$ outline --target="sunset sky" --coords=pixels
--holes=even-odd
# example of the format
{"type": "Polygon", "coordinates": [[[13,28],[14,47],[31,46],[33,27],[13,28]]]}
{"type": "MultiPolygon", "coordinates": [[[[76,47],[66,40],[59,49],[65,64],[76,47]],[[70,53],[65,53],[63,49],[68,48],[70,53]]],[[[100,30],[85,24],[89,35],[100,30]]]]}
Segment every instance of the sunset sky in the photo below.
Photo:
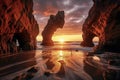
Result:
{"type": "Polygon", "coordinates": [[[60,40],[58,39],[64,38],[65,41],[73,41],[71,40],[75,41],[79,41],[81,40],[81,36],[82,30],[81,32],[82,25],[84,21],[88,14],[88,12],[91,7],[93,3],[92,0],[33,0],[34,2],[34,9],[33,7],[34,12],[33,13],[39,25],[40,29],[40,33],[38,37],[38,40],[41,40],[41,33],[43,30],[45,26],[46,25],[50,15],[53,14],[55,15],[59,10],[64,10],[65,12],[65,23],[63,29],[58,29],[55,33],[53,37],[54,42],[56,40],[60,40]]]}

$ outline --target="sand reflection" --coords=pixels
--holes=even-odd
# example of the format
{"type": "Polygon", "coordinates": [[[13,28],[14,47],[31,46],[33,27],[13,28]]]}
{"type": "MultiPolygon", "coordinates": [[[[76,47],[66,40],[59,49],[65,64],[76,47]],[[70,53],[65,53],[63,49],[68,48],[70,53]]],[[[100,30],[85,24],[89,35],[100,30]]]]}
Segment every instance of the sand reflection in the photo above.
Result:
{"type": "Polygon", "coordinates": [[[59,50],[48,50],[46,49],[42,51],[42,57],[44,61],[45,59],[46,70],[44,71],[48,73],[45,74],[53,74],[60,78],[65,78],[65,80],[72,80],[70,79],[75,80],[82,80],[80,79],[85,80],[91,80],[91,77],[84,72],[83,67],[84,66],[83,61],[85,55],[84,52],[80,51],[70,50],[61,50],[63,49],[59,50]]]}
{"type": "Polygon", "coordinates": [[[52,51],[53,50],[49,51],[51,53],[48,53],[48,49],[47,52],[44,50],[42,56],[45,61],[46,59],[46,63],[45,63],[47,67],[47,69],[46,70],[51,72],[49,73],[58,73],[60,71],[61,65],[61,61],[63,61],[64,63],[65,59],[65,56],[63,51],[62,50],[58,50],[52,51]]]}

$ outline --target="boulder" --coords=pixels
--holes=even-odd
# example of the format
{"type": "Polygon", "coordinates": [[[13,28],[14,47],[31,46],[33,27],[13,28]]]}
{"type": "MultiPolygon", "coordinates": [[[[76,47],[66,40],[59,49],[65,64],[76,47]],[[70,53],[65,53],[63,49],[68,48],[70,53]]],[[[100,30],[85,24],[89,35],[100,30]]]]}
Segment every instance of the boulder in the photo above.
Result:
{"type": "Polygon", "coordinates": [[[31,0],[0,0],[0,53],[13,53],[18,51],[18,49],[17,45],[19,45],[19,49],[26,50],[31,50],[36,48],[36,37],[39,32],[38,25],[32,13],[33,11],[33,1],[31,0]]]}
{"type": "Polygon", "coordinates": [[[57,11],[59,12],[55,15],[50,15],[50,19],[49,19],[47,24],[42,32],[42,38],[43,36],[42,44],[40,45],[50,46],[54,45],[53,40],[52,42],[52,37],[55,31],[59,28],[63,28],[64,22],[65,24],[64,17],[64,11],[57,11]]]}
{"type": "Polygon", "coordinates": [[[89,12],[88,16],[83,25],[82,32],[83,30],[83,42],[81,44],[82,46],[86,46],[89,47],[94,46],[93,41],[92,41],[94,37],[98,37],[99,39],[99,43],[97,47],[96,45],[95,52],[102,52],[106,51],[111,52],[115,52],[119,53],[120,51],[120,41],[119,43],[120,39],[120,0],[93,0],[94,3],[92,7],[89,12]]]}

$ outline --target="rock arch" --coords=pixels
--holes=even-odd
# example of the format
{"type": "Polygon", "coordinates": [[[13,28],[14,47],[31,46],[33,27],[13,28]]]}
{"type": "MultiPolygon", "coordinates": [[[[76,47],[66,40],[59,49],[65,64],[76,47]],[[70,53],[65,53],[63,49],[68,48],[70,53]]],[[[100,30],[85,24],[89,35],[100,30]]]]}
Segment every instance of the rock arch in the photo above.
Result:
{"type": "Polygon", "coordinates": [[[49,19],[47,24],[42,32],[42,38],[43,36],[42,44],[40,45],[50,46],[54,45],[53,40],[52,42],[52,37],[55,31],[59,28],[63,28],[64,22],[65,24],[64,17],[64,11],[57,11],[59,12],[55,15],[50,15],[50,19],[49,19]]]}

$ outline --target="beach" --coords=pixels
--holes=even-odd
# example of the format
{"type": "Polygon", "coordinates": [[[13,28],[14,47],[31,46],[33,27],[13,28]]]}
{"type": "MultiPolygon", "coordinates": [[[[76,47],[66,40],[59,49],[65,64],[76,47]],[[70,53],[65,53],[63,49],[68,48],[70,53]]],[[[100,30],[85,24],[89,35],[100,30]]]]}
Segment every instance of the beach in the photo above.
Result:
{"type": "MultiPolygon", "coordinates": [[[[56,43],[55,46],[41,46],[39,41],[37,44],[37,50],[33,51],[30,51],[18,53],[15,55],[20,55],[18,56],[13,55],[15,56],[10,57],[11,59],[15,59],[15,61],[13,60],[7,60],[6,63],[9,62],[9,63],[10,64],[1,66],[1,72],[4,72],[3,74],[1,73],[1,80],[11,80],[15,78],[16,77],[23,77],[23,73],[25,77],[25,75],[29,69],[33,68],[37,68],[36,74],[35,72],[34,75],[31,79],[34,80],[68,80],[72,79],[73,80],[89,80],[92,78],[83,70],[84,65],[83,61],[85,57],[86,54],[87,56],[87,52],[92,50],[92,48],[88,47],[81,47],[78,42],[68,42],[64,44],[62,44],[56,43]],[[50,76],[46,76],[45,73],[46,72],[47,72],[51,75],[50,76]],[[7,70],[9,71],[6,71],[7,70]]],[[[5,61],[6,60],[2,61],[5,62],[5,61]]],[[[9,59],[8,57],[7,59],[9,59]]]]}
{"type": "MultiPolygon", "coordinates": [[[[91,53],[93,51],[93,47],[83,47],[79,45],[79,42],[67,42],[63,44],[56,42],[54,46],[41,46],[40,43],[42,42],[38,42],[37,45],[37,49],[35,50],[29,51],[25,51],[9,56],[8,56],[1,58],[2,61],[0,62],[1,66],[0,71],[0,80],[105,80],[106,76],[105,75],[109,75],[111,76],[107,76],[109,78],[114,77],[112,76],[114,74],[118,74],[118,80],[119,78],[119,67],[113,66],[112,67],[107,63],[114,58],[108,59],[109,57],[107,52],[106,56],[105,54],[100,58],[99,54],[98,56],[97,54],[96,56],[91,53]],[[110,71],[108,70],[113,70],[112,75],[111,74],[111,71],[110,73],[106,73],[110,71]],[[105,58],[102,59],[102,57],[106,57],[108,56],[107,60],[105,60],[105,58]]],[[[119,54],[118,56],[118,61],[119,59],[119,54]]],[[[97,44],[96,42],[95,45],[97,44]]],[[[112,54],[111,52],[110,54],[112,54]]],[[[115,55],[114,53],[113,55],[115,55]]]]}

